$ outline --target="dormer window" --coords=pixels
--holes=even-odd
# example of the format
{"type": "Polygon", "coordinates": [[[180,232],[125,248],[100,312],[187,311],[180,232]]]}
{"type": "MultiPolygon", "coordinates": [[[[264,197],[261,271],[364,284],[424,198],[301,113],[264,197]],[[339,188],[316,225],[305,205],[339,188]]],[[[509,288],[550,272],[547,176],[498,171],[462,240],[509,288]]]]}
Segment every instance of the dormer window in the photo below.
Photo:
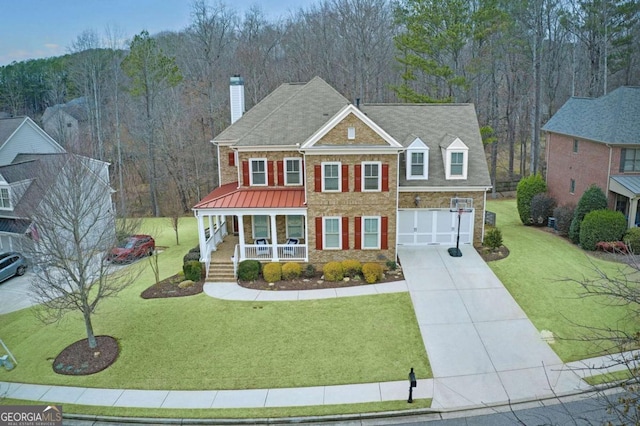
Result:
{"type": "Polygon", "coordinates": [[[446,180],[467,179],[468,161],[468,147],[457,137],[452,143],[443,150],[445,165],[446,180]]]}
{"type": "Polygon", "coordinates": [[[0,209],[11,209],[10,193],[9,188],[0,188],[0,209]]]}
{"type": "Polygon", "coordinates": [[[428,179],[428,170],[429,148],[417,137],[408,148],[406,152],[406,180],[423,180],[428,179]]]}

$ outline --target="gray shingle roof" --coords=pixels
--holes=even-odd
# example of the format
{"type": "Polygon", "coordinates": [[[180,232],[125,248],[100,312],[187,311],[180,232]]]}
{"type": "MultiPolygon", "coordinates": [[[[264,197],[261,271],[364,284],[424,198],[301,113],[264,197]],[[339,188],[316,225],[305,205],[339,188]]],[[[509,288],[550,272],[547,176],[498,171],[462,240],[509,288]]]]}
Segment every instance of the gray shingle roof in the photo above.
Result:
{"type": "Polygon", "coordinates": [[[0,146],[2,146],[17,129],[26,119],[26,117],[16,117],[12,118],[6,118],[0,119],[0,146]]]}
{"type": "Polygon", "coordinates": [[[306,84],[283,84],[244,115],[235,123],[219,135],[213,141],[236,140],[235,146],[253,146],[276,145],[294,146],[301,144],[345,106],[350,102],[319,77],[316,77],[306,84]]]}
{"type": "Polygon", "coordinates": [[[640,87],[620,87],[599,98],[570,98],[542,128],[546,131],[599,142],[625,145],[634,144],[640,144],[640,87]]]}
{"type": "Polygon", "coordinates": [[[453,187],[462,185],[469,186],[490,186],[491,182],[474,106],[470,104],[381,104],[362,106],[362,111],[398,141],[407,147],[418,137],[429,147],[429,159],[428,180],[406,180],[405,161],[400,161],[400,186],[449,186],[453,187]],[[469,148],[469,156],[467,181],[445,180],[445,168],[441,150],[442,145],[449,146],[457,137],[469,148]]]}

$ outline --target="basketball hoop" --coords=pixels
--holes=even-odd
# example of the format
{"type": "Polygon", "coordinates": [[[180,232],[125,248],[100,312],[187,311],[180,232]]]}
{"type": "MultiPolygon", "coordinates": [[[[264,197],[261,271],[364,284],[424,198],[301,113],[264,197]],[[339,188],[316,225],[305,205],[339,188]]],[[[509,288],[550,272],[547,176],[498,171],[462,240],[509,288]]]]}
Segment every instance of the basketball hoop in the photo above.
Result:
{"type": "Polygon", "coordinates": [[[473,211],[473,198],[461,198],[455,197],[450,199],[450,212],[454,213],[457,212],[458,214],[458,225],[456,242],[456,246],[448,249],[450,256],[455,257],[462,257],[462,253],[459,248],[460,230],[461,218],[463,213],[469,213],[473,211]]]}

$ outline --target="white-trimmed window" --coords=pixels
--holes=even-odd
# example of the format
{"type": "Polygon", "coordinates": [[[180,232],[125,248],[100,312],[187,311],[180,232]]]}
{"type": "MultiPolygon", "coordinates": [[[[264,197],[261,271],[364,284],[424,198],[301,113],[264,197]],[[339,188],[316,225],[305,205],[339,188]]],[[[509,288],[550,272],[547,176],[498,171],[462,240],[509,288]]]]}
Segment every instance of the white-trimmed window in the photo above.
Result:
{"type": "Polygon", "coordinates": [[[11,209],[10,191],[9,188],[0,188],[0,209],[11,209]]]}
{"type": "Polygon", "coordinates": [[[325,249],[340,249],[342,245],[341,238],[341,218],[337,217],[323,217],[323,243],[322,247],[325,249]]]}
{"type": "Polygon", "coordinates": [[[250,185],[263,186],[267,185],[267,159],[250,159],[250,185]]]}
{"type": "Polygon", "coordinates": [[[356,132],[355,127],[348,127],[348,132],[347,130],[348,136],[348,140],[354,140],[356,135],[356,132]]]}
{"type": "Polygon", "coordinates": [[[328,162],[326,163],[322,163],[322,192],[341,192],[341,162],[328,162]]]}
{"type": "Polygon", "coordinates": [[[445,149],[443,149],[443,153],[445,164],[446,179],[450,180],[459,179],[467,179],[468,163],[468,148],[458,137],[445,149]]]}
{"type": "Polygon", "coordinates": [[[302,175],[301,158],[284,158],[285,168],[285,185],[302,185],[302,175]]]}
{"type": "Polygon", "coordinates": [[[304,238],[304,215],[286,215],[286,238],[297,238],[299,239],[304,238]]]}
{"type": "Polygon", "coordinates": [[[377,192],[381,191],[381,162],[362,162],[362,191],[377,191],[377,192]]]}
{"type": "Polygon", "coordinates": [[[253,239],[266,239],[270,238],[269,216],[263,215],[256,215],[252,217],[252,231],[253,239]]]}
{"type": "Polygon", "coordinates": [[[406,180],[423,180],[428,179],[429,148],[417,137],[408,148],[406,152],[406,180]]]}
{"type": "Polygon", "coordinates": [[[381,225],[380,217],[362,217],[362,249],[380,249],[380,234],[381,236],[380,223],[381,225]]]}

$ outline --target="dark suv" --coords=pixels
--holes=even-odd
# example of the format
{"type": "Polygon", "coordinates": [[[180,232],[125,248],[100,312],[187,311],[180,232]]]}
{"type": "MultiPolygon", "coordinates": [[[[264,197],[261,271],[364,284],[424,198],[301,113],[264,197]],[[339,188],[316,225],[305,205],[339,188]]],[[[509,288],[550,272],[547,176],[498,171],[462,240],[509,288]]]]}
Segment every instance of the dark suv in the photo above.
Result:
{"type": "Polygon", "coordinates": [[[108,260],[114,263],[128,263],[140,258],[153,255],[155,248],[155,241],[150,235],[133,235],[120,242],[117,247],[113,248],[108,255],[108,260]]]}

